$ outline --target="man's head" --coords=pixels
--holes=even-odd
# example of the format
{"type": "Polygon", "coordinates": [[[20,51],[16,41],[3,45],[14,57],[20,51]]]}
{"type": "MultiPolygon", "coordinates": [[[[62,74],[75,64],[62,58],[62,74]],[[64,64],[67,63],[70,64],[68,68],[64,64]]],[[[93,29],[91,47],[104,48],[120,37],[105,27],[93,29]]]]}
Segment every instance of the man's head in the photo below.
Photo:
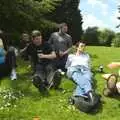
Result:
{"type": "Polygon", "coordinates": [[[42,36],[40,31],[38,30],[33,30],[32,33],[32,43],[36,45],[37,46],[41,45],[42,43],[42,36]]]}
{"type": "Polygon", "coordinates": [[[3,34],[3,32],[0,28],[0,34],[3,34]]]}
{"type": "Polygon", "coordinates": [[[0,28],[0,38],[4,37],[3,36],[3,32],[0,28]]]}
{"type": "Polygon", "coordinates": [[[22,36],[22,40],[25,41],[29,41],[29,35],[27,33],[23,33],[22,36]]]}
{"type": "Polygon", "coordinates": [[[62,33],[67,33],[68,31],[68,27],[66,23],[61,23],[59,26],[59,31],[62,33]]]}

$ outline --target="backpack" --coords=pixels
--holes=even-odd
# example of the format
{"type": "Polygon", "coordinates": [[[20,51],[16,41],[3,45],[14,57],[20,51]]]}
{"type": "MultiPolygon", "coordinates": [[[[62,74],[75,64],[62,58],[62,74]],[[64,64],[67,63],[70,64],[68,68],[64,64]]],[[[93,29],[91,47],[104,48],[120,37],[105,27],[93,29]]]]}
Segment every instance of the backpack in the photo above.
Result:
{"type": "Polygon", "coordinates": [[[92,98],[80,96],[74,97],[74,104],[76,108],[83,112],[87,112],[85,113],[91,112],[97,109],[98,109],[99,106],[101,102],[100,99],[100,95],[95,94],[97,93],[92,93],[92,98]],[[90,100],[91,99],[93,100],[90,100]]]}

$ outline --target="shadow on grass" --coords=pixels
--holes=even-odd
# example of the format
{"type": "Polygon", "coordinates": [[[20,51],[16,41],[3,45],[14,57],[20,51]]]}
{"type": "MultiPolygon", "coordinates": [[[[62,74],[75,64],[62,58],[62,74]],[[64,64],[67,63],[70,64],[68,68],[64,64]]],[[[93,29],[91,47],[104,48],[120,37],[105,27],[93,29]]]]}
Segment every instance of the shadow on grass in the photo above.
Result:
{"type": "Polygon", "coordinates": [[[97,114],[102,113],[103,109],[103,106],[104,102],[103,101],[99,101],[101,102],[95,107],[97,108],[95,108],[91,111],[89,112],[91,113],[87,113],[93,115],[97,114]]]}
{"type": "Polygon", "coordinates": [[[93,59],[98,59],[99,57],[95,54],[90,54],[90,57],[93,59]]]}
{"type": "Polygon", "coordinates": [[[103,74],[107,74],[103,71],[104,72],[101,72],[94,67],[92,68],[93,78],[93,87],[95,90],[98,86],[97,85],[97,81],[98,81],[95,76],[98,74],[102,75],[103,74]]]}
{"type": "Polygon", "coordinates": [[[97,73],[98,73],[96,69],[92,68],[92,74],[93,72],[92,81],[93,89],[95,90],[97,87],[97,79],[95,77],[97,73]]]}
{"type": "MultiPolygon", "coordinates": [[[[105,103],[101,99],[99,100],[96,99],[93,104],[92,104],[88,102],[85,102],[85,101],[81,101],[82,99],[80,100],[81,103],[78,102],[77,100],[76,103],[74,104],[75,106],[79,111],[86,113],[86,114],[89,114],[89,115],[95,115],[96,114],[102,113],[103,110],[103,104],[105,103]],[[97,100],[97,101],[96,100],[97,100]],[[94,105],[93,105],[94,104],[94,105]]],[[[99,98],[101,98],[101,96],[98,96],[99,98]]]]}
{"type": "Polygon", "coordinates": [[[10,79],[9,83],[10,87],[17,90],[25,91],[29,90],[29,89],[31,85],[31,79],[28,73],[24,74],[22,74],[18,75],[18,79],[16,80],[11,81],[10,79]]]}
{"type": "Polygon", "coordinates": [[[41,92],[35,87],[34,86],[32,82],[32,74],[30,73],[22,73],[24,74],[19,74],[18,77],[18,79],[13,81],[10,80],[9,82],[10,88],[11,88],[18,91],[19,90],[23,93],[25,97],[30,97],[34,100],[38,99],[38,100],[42,98],[40,97],[49,97],[49,93],[47,92],[41,93],[43,92],[41,92]]]}
{"type": "Polygon", "coordinates": [[[117,93],[109,97],[115,99],[119,101],[120,101],[120,94],[117,93]]]}

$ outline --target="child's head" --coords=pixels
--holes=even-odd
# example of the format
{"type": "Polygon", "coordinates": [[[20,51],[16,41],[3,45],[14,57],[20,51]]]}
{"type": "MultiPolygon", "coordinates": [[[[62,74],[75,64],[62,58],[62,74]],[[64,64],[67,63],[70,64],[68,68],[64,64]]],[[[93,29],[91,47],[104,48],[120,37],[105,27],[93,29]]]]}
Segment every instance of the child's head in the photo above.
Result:
{"type": "Polygon", "coordinates": [[[33,30],[32,33],[32,39],[33,45],[34,43],[37,47],[38,46],[42,44],[42,36],[40,31],[38,30],[33,30]]]}

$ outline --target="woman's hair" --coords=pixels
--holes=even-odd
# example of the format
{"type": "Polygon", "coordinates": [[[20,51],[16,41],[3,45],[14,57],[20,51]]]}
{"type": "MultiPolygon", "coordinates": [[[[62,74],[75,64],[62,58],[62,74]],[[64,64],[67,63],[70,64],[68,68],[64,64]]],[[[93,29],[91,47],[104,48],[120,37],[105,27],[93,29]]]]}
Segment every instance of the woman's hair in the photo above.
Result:
{"type": "Polygon", "coordinates": [[[80,43],[86,44],[85,41],[81,40],[77,42],[75,46],[78,47],[80,43]]]}

